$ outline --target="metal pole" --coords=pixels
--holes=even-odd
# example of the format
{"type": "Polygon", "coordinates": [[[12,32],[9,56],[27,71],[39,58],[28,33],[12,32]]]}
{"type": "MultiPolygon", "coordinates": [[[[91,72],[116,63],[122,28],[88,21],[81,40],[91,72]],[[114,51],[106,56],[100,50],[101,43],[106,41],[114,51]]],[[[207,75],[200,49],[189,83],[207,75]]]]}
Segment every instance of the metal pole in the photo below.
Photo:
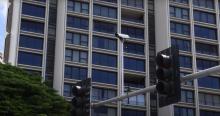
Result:
{"type": "Polygon", "coordinates": [[[127,98],[138,95],[148,92],[152,92],[156,90],[156,85],[155,85],[142,89],[129,93],[125,95],[115,97],[104,101],[101,101],[97,103],[93,103],[92,102],[91,107],[96,107],[109,103],[117,101],[120,101],[126,98],[127,98]]]}
{"type": "Polygon", "coordinates": [[[121,63],[121,95],[124,95],[124,54],[123,56],[124,52],[124,46],[123,48],[124,44],[124,39],[122,38],[120,39],[121,45],[121,50],[120,57],[121,61],[120,59],[121,63]]]}
{"type": "Polygon", "coordinates": [[[217,66],[203,70],[200,71],[192,74],[189,74],[185,76],[182,78],[180,78],[182,84],[182,82],[184,82],[196,79],[207,76],[213,73],[219,72],[220,70],[220,65],[218,66],[217,66]]]}

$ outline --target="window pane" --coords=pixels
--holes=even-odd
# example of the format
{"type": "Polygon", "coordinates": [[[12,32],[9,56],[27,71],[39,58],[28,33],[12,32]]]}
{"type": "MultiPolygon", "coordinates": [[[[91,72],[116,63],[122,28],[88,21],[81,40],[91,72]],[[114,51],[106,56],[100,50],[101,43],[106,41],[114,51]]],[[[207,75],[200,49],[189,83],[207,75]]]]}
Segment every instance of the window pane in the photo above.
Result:
{"type": "Polygon", "coordinates": [[[195,110],[191,108],[181,107],[179,107],[175,106],[174,109],[175,113],[174,111],[174,116],[195,116],[195,110]]]}
{"type": "Polygon", "coordinates": [[[115,108],[105,107],[97,107],[99,108],[92,109],[92,116],[117,116],[117,110],[115,108]]]}
{"type": "Polygon", "coordinates": [[[65,71],[64,78],[75,79],[79,80],[83,80],[87,78],[87,70],[88,69],[79,67],[71,66],[67,66],[66,64],[65,69],[64,73],[65,71]]]}
{"type": "Polygon", "coordinates": [[[93,47],[98,48],[111,50],[115,50],[113,51],[117,50],[117,41],[115,40],[104,37],[97,36],[93,36],[93,47]]]}
{"type": "Polygon", "coordinates": [[[144,4],[143,0],[122,0],[122,4],[125,5],[134,7],[143,8],[144,7],[143,4],[144,4]]]}
{"type": "Polygon", "coordinates": [[[71,44],[80,45],[84,46],[88,46],[88,36],[83,34],[68,32],[66,34],[66,43],[71,44]]]}
{"type": "Polygon", "coordinates": [[[189,19],[189,10],[184,8],[174,7],[175,6],[170,6],[170,16],[173,17],[184,19],[189,19]]]}
{"type": "Polygon", "coordinates": [[[184,24],[175,22],[171,22],[170,26],[171,24],[170,28],[172,33],[184,34],[185,35],[190,35],[190,26],[188,24],[184,24]]]}
{"type": "Polygon", "coordinates": [[[198,37],[204,38],[207,39],[212,39],[216,40],[217,38],[217,34],[216,29],[209,28],[200,26],[195,26],[195,36],[198,37]]]}
{"type": "Polygon", "coordinates": [[[201,43],[196,43],[196,52],[204,54],[213,55],[217,56],[218,54],[218,47],[216,45],[212,45],[201,43]]]}
{"type": "Polygon", "coordinates": [[[205,87],[209,88],[220,89],[220,78],[211,76],[206,76],[208,77],[205,77],[198,79],[198,85],[201,87],[205,87]]]}
{"type": "Polygon", "coordinates": [[[197,58],[196,61],[197,65],[197,69],[200,70],[202,70],[213,67],[219,64],[218,63],[217,61],[214,61],[202,59],[197,58]]]}
{"type": "Polygon", "coordinates": [[[27,65],[37,66],[41,67],[42,65],[42,55],[38,54],[31,53],[20,51],[19,50],[18,57],[18,64],[22,64],[27,65]]]}
{"type": "Polygon", "coordinates": [[[117,31],[116,26],[116,24],[109,23],[105,22],[95,21],[94,21],[93,25],[94,23],[93,29],[94,27],[94,31],[102,32],[107,33],[113,34],[117,31]]]}
{"type": "Polygon", "coordinates": [[[136,59],[124,57],[124,68],[127,69],[132,70],[145,72],[145,61],[143,60],[136,59]]]}
{"type": "Polygon", "coordinates": [[[106,100],[112,98],[116,96],[116,91],[115,90],[100,88],[93,88],[93,92],[92,90],[93,93],[92,94],[93,98],[92,96],[93,100],[106,100]]]}
{"type": "Polygon", "coordinates": [[[214,0],[193,0],[193,5],[206,8],[214,9],[215,8],[214,5],[214,0]]]}
{"type": "Polygon", "coordinates": [[[84,29],[88,29],[88,19],[76,17],[74,16],[68,16],[67,19],[67,26],[70,27],[84,29]]]}
{"type": "Polygon", "coordinates": [[[126,109],[122,109],[122,116],[145,116],[145,111],[134,110],[126,109]]]}
{"type": "Polygon", "coordinates": [[[181,3],[188,4],[189,2],[189,0],[169,0],[171,1],[181,3]]]}
{"type": "Polygon", "coordinates": [[[89,7],[88,3],[81,2],[72,0],[68,0],[68,9],[69,11],[73,11],[81,13],[86,13],[87,15],[89,11],[89,7]]]}
{"type": "Polygon", "coordinates": [[[187,40],[175,38],[174,39],[172,36],[171,41],[172,46],[178,46],[179,49],[185,51],[191,51],[191,44],[189,40],[187,40]]]}
{"type": "Polygon", "coordinates": [[[180,56],[179,59],[180,67],[191,68],[192,66],[192,58],[188,56],[180,56]]]}
{"type": "Polygon", "coordinates": [[[116,86],[117,82],[117,73],[106,71],[97,70],[93,69],[92,74],[92,81],[97,82],[105,83],[110,84],[115,84],[116,86]]]}
{"type": "Polygon", "coordinates": [[[39,33],[43,34],[44,32],[44,24],[39,22],[30,21],[22,19],[21,22],[21,30],[25,31],[36,32],[34,33],[39,33]]]}
{"type": "Polygon", "coordinates": [[[122,26],[122,33],[127,34],[131,37],[133,37],[130,39],[144,39],[144,29],[134,27],[122,26]]]}
{"type": "Polygon", "coordinates": [[[137,54],[144,55],[144,45],[134,43],[130,43],[126,42],[124,44],[124,49],[126,51],[124,52],[137,54]]]}
{"type": "Polygon", "coordinates": [[[89,53],[82,51],[78,50],[66,49],[66,54],[65,55],[66,59],[64,60],[68,61],[77,62],[83,63],[87,63],[88,55],[87,54],[89,53]]]}
{"type": "Polygon", "coordinates": [[[93,56],[92,54],[93,60],[93,64],[106,66],[115,67],[117,66],[117,57],[116,56],[104,54],[98,53],[93,52],[93,56]]]}
{"type": "Polygon", "coordinates": [[[44,7],[37,5],[30,4],[26,3],[23,3],[22,6],[22,14],[29,15],[33,16],[40,17],[44,18],[45,16],[45,7],[44,7]]]}
{"type": "Polygon", "coordinates": [[[67,97],[71,97],[72,95],[71,88],[72,88],[70,84],[68,84],[64,83],[64,85],[63,96],[67,97]]]}
{"type": "Polygon", "coordinates": [[[43,48],[43,38],[34,37],[30,36],[22,35],[20,37],[19,43],[21,47],[23,47],[35,49],[42,50],[43,48]]]}
{"type": "Polygon", "coordinates": [[[205,12],[194,10],[194,19],[197,21],[208,23],[215,24],[216,23],[216,19],[215,14],[210,13],[206,12],[205,12]]]}

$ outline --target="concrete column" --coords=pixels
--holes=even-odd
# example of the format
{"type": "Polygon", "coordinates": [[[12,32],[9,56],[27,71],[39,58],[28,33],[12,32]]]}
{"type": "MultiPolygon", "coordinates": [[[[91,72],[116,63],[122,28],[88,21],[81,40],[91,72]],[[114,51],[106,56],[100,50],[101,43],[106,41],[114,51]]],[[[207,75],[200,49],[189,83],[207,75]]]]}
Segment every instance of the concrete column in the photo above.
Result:
{"type": "Polygon", "coordinates": [[[66,6],[67,0],[58,0],[57,14],[56,37],[55,55],[54,73],[54,77],[53,88],[57,90],[60,95],[64,94],[63,93],[64,74],[65,57],[65,47],[66,29],[66,19],[67,15],[66,14],[67,8],[66,6]]]}

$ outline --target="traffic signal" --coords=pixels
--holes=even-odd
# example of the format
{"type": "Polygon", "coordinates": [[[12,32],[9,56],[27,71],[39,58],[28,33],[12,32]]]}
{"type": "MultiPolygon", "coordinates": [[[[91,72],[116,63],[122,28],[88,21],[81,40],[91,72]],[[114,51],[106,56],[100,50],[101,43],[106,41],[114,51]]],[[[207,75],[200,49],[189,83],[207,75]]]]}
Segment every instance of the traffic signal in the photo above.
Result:
{"type": "Polygon", "coordinates": [[[180,77],[179,60],[179,50],[175,47],[171,47],[159,52],[156,57],[157,68],[156,73],[158,82],[156,86],[157,92],[158,90],[159,100],[159,107],[161,107],[169,105],[177,102],[180,101],[181,93],[180,77]]]}
{"type": "Polygon", "coordinates": [[[89,116],[90,114],[90,96],[91,84],[91,80],[92,79],[88,78],[85,80],[81,81],[77,83],[72,88],[73,98],[71,102],[72,102],[72,110],[71,112],[72,116],[89,116]]]}

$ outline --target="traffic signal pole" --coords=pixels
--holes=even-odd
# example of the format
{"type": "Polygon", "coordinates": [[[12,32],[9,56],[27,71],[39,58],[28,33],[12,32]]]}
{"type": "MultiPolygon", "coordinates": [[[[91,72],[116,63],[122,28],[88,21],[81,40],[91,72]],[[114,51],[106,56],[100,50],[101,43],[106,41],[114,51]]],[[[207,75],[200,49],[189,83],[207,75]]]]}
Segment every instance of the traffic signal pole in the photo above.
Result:
{"type": "MultiPolygon", "coordinates": [[[[154,86],[147,87],[143,89],[138,90],[127,94],[125,95],[119,96],[103,101],[101,101],[97,103],[92,103],[91,106],[92,108],[96,107],[109,103],[122,100],[126,98],[133,97],[131,96],[136,96],[141,94],[149,92],[153,92],[156,91],[156,85],[152,85],[154,86]]],[[[220,72],[220,65],[207,69],[203,70],[193,74],[190,74],[180,78],[181,79],[181,83],[192,80],[207,76],[214,73],[220,72]]]]}
{"type": "Polygon", "coordinates": [[[97,103],[93,103],[92,102],[91,107],[96,107],[109,103],[117,101],[120,101],[126,98],[133,97],[131,96],[136,96],[144,93],[151,92],[155,91],[156,89],[156,85],[152,85],[154,86],[147,87],[143,89],[138,90],[124,95],[115,97],[104,101],[101,101],[97,103]]]}
{"type": "Polygon", "coordinates": [[[219,72],[220,74],[220,65],[213,67],[203,70],[200,71],[195,73],[186,75],[182,78],[180,78],[182,84],[183,81],[184,82],[196,79],[203,77],[208,76],[211,74],[219,72]]]}

